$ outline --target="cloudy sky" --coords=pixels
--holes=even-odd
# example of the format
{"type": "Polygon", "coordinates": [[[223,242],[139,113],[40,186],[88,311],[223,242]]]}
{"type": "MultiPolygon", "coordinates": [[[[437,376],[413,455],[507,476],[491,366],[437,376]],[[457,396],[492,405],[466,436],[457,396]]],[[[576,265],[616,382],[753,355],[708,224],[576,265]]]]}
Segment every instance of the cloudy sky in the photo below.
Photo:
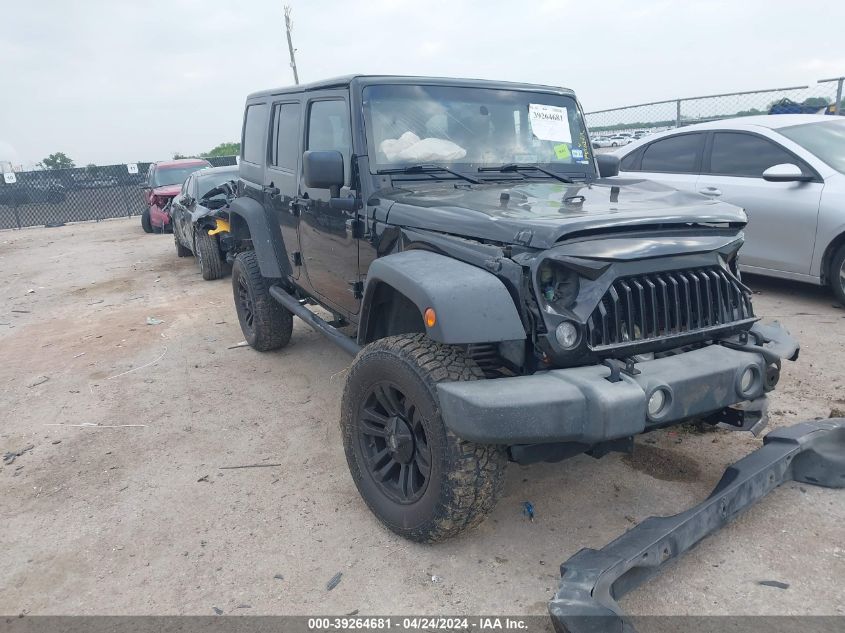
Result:
{"type": "MultiPolygon", "coordinates": [[[[841,1],[715,0],[694,2],[647,0],[588,2],[581,0],[426,0],[287,0],[293,7],[294,35],[300,79],[307,81],[348,73],[392,73],[488,78],[561,85],[575,89],[587,111],[674,97],[806,84],[845,73],[842,25],[845,21],[845,5],[841,1]]],[[[0,25],[0,155],[0,159],[31,165],[54,151],[64,151],[78,163],[108,164],[168,158],[175,152],[196,153],[238,137],[244,97],[250,91],[293,83],[284,36],[282,0],[10,0],[4,3],[0,25]]]]}

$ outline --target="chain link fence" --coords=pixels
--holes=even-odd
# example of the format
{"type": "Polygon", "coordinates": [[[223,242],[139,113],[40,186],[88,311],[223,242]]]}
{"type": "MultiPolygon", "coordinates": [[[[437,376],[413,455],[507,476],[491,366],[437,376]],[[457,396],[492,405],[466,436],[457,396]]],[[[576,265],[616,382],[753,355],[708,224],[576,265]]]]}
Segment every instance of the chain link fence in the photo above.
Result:
{"type": "Polygon", "coordinates": [[[767,114],[812,113],[839,115],[845,114],[845,103],[843,99],[843,85],[845,77],[821,80],[812,85],[740,92],[667,100],[586,113],[587,124],[594,142],[601,148],[608,141],[608,146],[622,145],[635,134],[641,135],[693,124],[728,118],[767,114]]]}
{"type": "MultiPolygon", "coordinates": [[[[17,172],[12,176],[5,174],[0,179],[0,230],[36,226],[56,226],[71,222],[87,221],[139,215],[145,207],[142,189],[151,163],[137,163],[137,173],[130,173],[130,168],[125,164],[64,169],[17,172]]],[[[228,166],[237,164],[234,156],[206,158],[214,166],[228,166]]]]}

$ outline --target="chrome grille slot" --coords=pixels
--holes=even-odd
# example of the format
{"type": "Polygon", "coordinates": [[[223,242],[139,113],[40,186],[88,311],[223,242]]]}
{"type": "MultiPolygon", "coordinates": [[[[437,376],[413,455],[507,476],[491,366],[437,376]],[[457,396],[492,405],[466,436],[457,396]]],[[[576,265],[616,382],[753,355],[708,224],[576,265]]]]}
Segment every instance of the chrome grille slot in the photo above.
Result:
{"type": "Polygon", "coordinates": [[[617,278],[610,286],[588,320],[588,342],[591,349],[600,350],[635,343],[662,339],[730,325],[755,319],[749,294],[742,284],[726,269],[712,267],[650,273],[617,278]]]}

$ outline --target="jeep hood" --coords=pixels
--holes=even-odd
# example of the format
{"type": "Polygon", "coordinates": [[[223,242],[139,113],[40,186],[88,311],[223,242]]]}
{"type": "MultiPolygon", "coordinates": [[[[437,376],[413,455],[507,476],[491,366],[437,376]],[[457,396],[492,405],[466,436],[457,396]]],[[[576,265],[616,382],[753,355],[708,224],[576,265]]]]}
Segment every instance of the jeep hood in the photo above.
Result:
{"type": "Polygon", "coordinates": [[[741,208],[696,194],[679,191],[651,181],[614,178],[585,183],[529,182],[509,184],[498,183],[471,186],[441,184],[432,188],[420,186],[415,191],[407,188],[383,190],[378,193],[383,208],[387,207],[386,217],[376,217],[390,224],[506,243],[514,243],[545,249],[573,234],[614,229],[656,226],[681,228],[690,224],[732,224],[740,229],[748,220],[741,208]]]}

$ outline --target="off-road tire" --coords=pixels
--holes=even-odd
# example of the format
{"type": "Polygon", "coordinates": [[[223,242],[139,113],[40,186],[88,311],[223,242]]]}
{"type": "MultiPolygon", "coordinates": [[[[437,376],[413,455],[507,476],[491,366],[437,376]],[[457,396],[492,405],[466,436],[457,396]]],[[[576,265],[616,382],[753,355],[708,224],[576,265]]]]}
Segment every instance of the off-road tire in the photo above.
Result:
{"type": "Polygon", "coordinates": [[[174,240],[177,256],[177,257],[182,258],[187,257],[193,255],[193,252],[188,248],[182,245],[179,239],[179,233],[181,232],[174,228],[174,240]]]}
{"type": "MultiPolygon", "coordinates": [[[[505,447],[477,444],[459,439],[443,423],[436,388],[437,382],[485,379],[483,372],[459,347],[437,344],[422,334],[409,334],[384,338],[368,345],[357,355],[348,373],[342,403],[340,423],[345,453],[352,477],[362,497],[371,510],[384,525],[399,535],[417,542],[435,542],[447,539],[479,524],[496,504],[502,490],[507,459],[505,447]],[[395,386],[407,409],[411,406],[418,410],[412,415],[424,432],[425,446],[430,459],[429,476],[419,498],[413,501],[400,502],[390,496],[376,479],[366,457],[368,435],[363,430],[362,413],[380,388],[387,383],[395,386]]],[[[414,451],[420,446],[415,438],[414,451]]]]}
{"type": "Polygon", "coordinates": [[[274,300],[269,292],[269,282],[261,275],[255,251],[244,251],[236,256],[232,270],[232,284],[236,310],[243,334],[248,344],[258,351],[269,351],[282,348],[290,342],[293,324],[293,315],[274,300]],[[250,303],[251,318],[248,318],[244,297],[250,303]]]}
{"type": "Polygon", "coordinates": [[[829,274],[830,285],[834,295],[841,306],[845,307],[845,244],[843,244],[836,252],[831,260],[831,264],[829,274]]]}
{"type": "Polygon", "coordinates": [[[141,217],[141,225],[145,233],[153,233],[153,228],[151,222],[150,213],[149,208],[145,208],[142,212],[141,217]]]}
{"type": "Polygon", "coordinates": [[[220,279],[224,274],[224,262],[221,258],[217,238],[213,236],[208,235],[207,229],[198,227],[195,232],[194,241],[196,258],[204,280],[211,280],[220,279]]]}

